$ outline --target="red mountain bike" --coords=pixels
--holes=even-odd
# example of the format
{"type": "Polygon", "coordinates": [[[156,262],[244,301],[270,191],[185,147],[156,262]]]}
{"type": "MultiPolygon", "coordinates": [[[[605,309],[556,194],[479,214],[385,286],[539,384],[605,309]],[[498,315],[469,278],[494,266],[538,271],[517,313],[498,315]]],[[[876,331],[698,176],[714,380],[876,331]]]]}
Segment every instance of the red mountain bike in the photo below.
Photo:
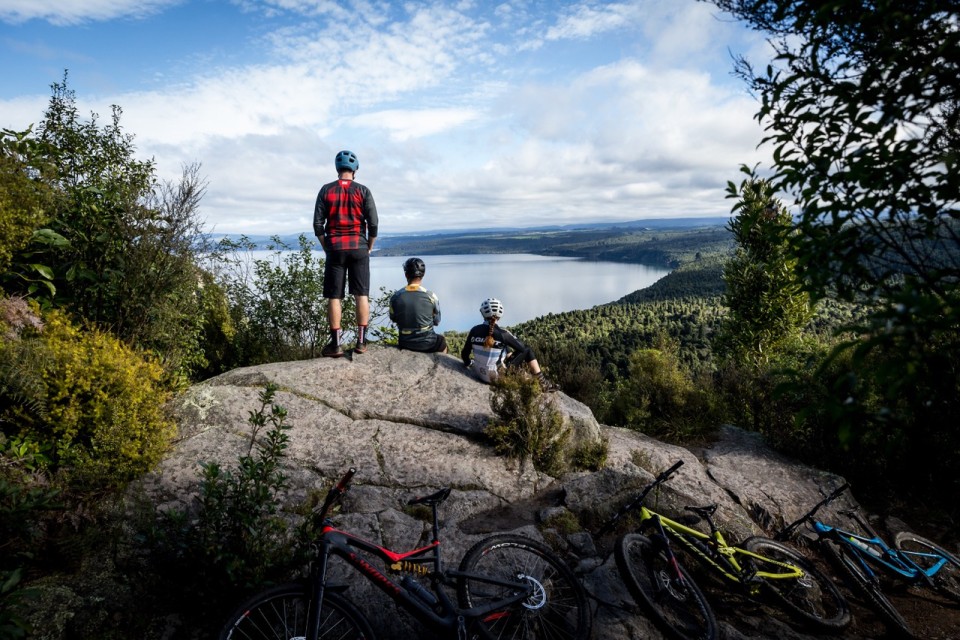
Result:
{"type": "Polygon", "coordinates": [[[431,495],[410,500],[409,505],[426,505],[432,509],[432,542],[425,547],[398,553],[336,528],[328,518],[331,508],[343,498],[357,469],[351,468],[328,493],[317,518],[322,525],[308,579],[273,587],[252,597],[232,615],[220,634],[221,640],[334,640],[373,640],[375,636],[371,625],[359,608],[346,595],[349,585],[328,583],[327,568],[331,556],[338,556],[435,634],[458,639],[495,639],[506,638],[587,640],[591,629],[591,618],[585,591],[568,566],[546,546],[520,535],[496,534],[477,543],[464,556],[457,570],[443,568],[440,550],[438,508],[452,492],[448,487],[431,495]],[[446,591],[456,591],[456,603],[446,591]],[[428,581],[429,589],[416,578],[428,581]]]}

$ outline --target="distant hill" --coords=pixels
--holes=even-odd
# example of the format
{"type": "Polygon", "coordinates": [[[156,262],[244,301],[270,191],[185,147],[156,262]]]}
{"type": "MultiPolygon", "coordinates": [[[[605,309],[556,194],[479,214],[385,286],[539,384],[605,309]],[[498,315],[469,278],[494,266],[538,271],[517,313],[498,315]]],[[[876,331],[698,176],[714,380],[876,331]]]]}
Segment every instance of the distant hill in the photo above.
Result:
{"type": "Polygon", "coordinates": [[[639,221],[629,223],[588,225],[581,228],[556,228],[516,229],[496,231],[490,230],[415,236],[386,237],[378,241],[378,255],[437,255],[527,253],[646,264],[673,268],[696,259],[701,254],[727,253],[733,249],[733,241],[724,219],[702,219],[639,221]]]}
{"type": "MultiPolygon", "coordinates": [[[[513,253],[533,253],[674,267],[694,259],[698,253],[725,252],[733,243],[726,226],[727,219],[718,217],[648,219],[623,222],[608,222],[542,226],[533,228],[503,228],[469,229],[431,233],[382,234],[378,239],[376,254],[381,255],[442,255],[513,253]]],[[[244,237],[259,248],[265,249],[280,242],[292,248],[298,246],[300,233],[277,236],[252,235],[244,237]]],[[[215,241],[225,237],[235,241],[245,236],[238,234],[227,234],[210,238],[215,241]]],[[[312,231],[305,231],[303,235],[312,240],[312,231]]]]}

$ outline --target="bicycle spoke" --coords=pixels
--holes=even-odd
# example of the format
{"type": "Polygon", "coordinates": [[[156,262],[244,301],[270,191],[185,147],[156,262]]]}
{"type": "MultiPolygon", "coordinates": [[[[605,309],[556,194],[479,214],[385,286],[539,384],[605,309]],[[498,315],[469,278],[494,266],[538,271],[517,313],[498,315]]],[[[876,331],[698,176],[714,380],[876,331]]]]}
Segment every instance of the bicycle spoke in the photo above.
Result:
{"type": "Polygon", "coordinates": [[[681,565],[672,563],[663,550],[657,548],[650,538],[637,534],[626,534],[619,539],[615,548],[615,556],[621,576],[636,602],[647,610],[661,629],[675,638],[682,640],[703,640],[716,638],[717,632],[714,615],[701,591],[681,565]]]}
{"type": "MultiPolygon", "coordinates": [[[[531,639],[585,640],[590,634],[590,617],[585,592],[568,567],[546,547],[521,536],[498,535],[479,542],[464,556],[460,570],[524,584],[529,592],[523,600],[490,613],[476,625],[477,635],[487,639],[531,639]]],[[[462,606],[469,608],[488,604],[517,595],[517,591],[508,587],[498,587],[475,580],[462,579],[457,586],[462,606]]]]}
{"type": "Polygon", "coordinates": [[[960,560],[935,543],[921,536],[907,532],[899,532],[895,538],[895,546],[899,550],[929,576],[933,585],[939,592],[960,603],[960,560]]]}
{"type": "Polygon", "coordinates": [[[762,537],[753,537],[744,542],[744,548],[760,556],[749,559],[757,571],[782,577],[763,578],[765,591],[794,617],[804,622],[826,630],[838,631],[847,627],[851,620],[849,606],[837,587],[804,556],[781,543],[762,537]],[[799,577],[790,577],[798,570],[803,574],[799,577]]]}

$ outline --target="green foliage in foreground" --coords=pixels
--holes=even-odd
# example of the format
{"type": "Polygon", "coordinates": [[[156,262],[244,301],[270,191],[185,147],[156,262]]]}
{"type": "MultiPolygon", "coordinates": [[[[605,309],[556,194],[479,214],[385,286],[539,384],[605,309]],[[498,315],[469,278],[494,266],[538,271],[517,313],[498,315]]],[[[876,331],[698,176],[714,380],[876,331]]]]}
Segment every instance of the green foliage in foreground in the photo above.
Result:
{"type": "Polygon", "coordinates": [[[228,467],[212,462],[203,462],[198,503],[187,510],[169,510],[145,519],[146,537],[152,544],[151,564],[144,570],[154,574],[153,581],[169,592],[167,605],[201,626],[216,628],[221,618],[237,599],[271,581],[286,579],[310,545],[284,506],[284,492],[290,484],[283,465],[289,440],[286,410],[275,402],[276,386],[270,383],[259,393],[259,407],[250,413],[250,432],[245,452],[237,457],[235,466],[228,467]],[[182,580],[185,575],[192,576],[189,581],[182,580]]]}
{"type": "MultiPolygon", "coordinates": [[[[208,267],[227,297],[233,334],[226,345],[225,364],[232,367],[315,358],[329,339],[329,326],[327,320],[327,302],[323,297],[325,259],[315,252],[316,243],[300,234],[296,250],[275,237],[268,249],[272,254],[266,258],[255,258],[253,254],[257,246],[245,236],[238,241],[222,240],[216,250],[207,257],[208,267]]],[[[353,341],[356,327],[356,312],[354,297],[348,294],[342,301],[343,344],[353,341]]],[[[381,294],[370,298],[370,325],[386,317],[390,294],[381,289],[381,294]]],[[[388,339],[390,331],[375,328],[370,336],[374,339],[388,339]]]]}
{"type": "Polygon", "coordinates": [[[960,103],[956,90],[960,67],[960,13],[956,2],[914,2],[907,11],[899,1],[881,0],[870,3],[712,0],[715,4],[767,37],[773,59],[756,67],[742,56],[734,69],[761,102],[755,118],[763,123],[774,161],[768,178],[775,190],[794,200],[796,233],[788,238],[807,291],[817,300],[829,297],[869,305],[866,313],[818,366],[820,378],[833,380],[833,387],[818,409],[830,415],[843,451],[858,464],[875,459],[873,478],[865,478],[872,487],[888,482],[920,493],[933,489],[942,496],[960,493],[960,360],[960,186],[960,103]],[[837,366],[846,372],[835,378],[837,366]]]}
{"type": "MultiPolygon", "coordinates": [[[[164,414],[164,406],[170,395],[163,385],[163,369],[110,334],[91,329],[83,330],[58,311],[51,311],[29,323],[8,324],[0,321],[0,329],[5,335],[0,341],[0,434],[21,443],[45,470],[55,473],[72,486],[96,489],[123,486],[152,468],[167,450],[177,427],[164,414]]],[[[4,300],[0,306],[7,308],[8,302],[4,300]]]]}
{"type": "Polygon", "coordinates": [[[522,463],[530,460],[536,470],[558,477],[568,465],[566,449],[571,436],[570,428],[564,426],[563,419],[558,410],[551,404],[548,394],[543,393],[536,378],[524,371],[515,369],[506,369],[492,385],[491,408],[495,416],[485,430],[485,434],[491,439],[497,452],[522,463]]]}

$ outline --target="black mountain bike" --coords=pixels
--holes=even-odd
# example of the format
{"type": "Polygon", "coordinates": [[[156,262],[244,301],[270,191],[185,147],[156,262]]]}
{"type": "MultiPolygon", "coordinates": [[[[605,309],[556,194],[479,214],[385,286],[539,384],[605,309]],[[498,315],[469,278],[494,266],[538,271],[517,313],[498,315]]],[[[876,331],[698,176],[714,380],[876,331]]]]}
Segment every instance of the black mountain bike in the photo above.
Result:
{"type": "Polygon", "coordinates": [[[316,517],[322,528],[316,544],[317,553],[306,580],[273,587],[250,598],[229,618],[220,635],[220,640],[374,640],[375,634],[365,615],[347,596],[348,585],[336,585],[328,581],[327,570],[331,556],[338,556],[431,631],[443,637],[462,639],[588,640],[591,629],[591,616],[585,591],[568,566],[545,545],[519,535],[496,534],[478,542],[464,556],[457,570],[446,569],[441,561],[438,508],[452,492],[448,487],[431,495],[410,500],[408,504],[430,506],[433,516],[432,541],[428,546],[398,553],[336,528],[327,516],[349,487],[356,470],[351,468],[329,492],[316,517]],[[443,587],[448,587],[457,594],[455,603],[443,587]]]}

